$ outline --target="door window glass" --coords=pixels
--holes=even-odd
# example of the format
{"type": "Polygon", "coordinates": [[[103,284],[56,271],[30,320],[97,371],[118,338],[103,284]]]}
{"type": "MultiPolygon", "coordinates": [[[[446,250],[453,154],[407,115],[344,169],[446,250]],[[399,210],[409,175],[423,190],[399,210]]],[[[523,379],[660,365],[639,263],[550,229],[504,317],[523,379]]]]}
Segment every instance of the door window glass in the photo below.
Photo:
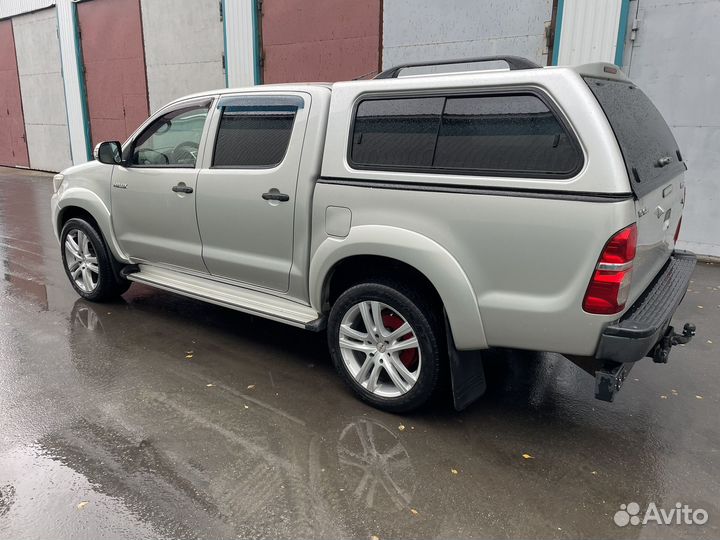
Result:
{"type": "Polygon", "coordinates": [[[169,112],[152,122],[140,135],[135,141],[130,162],[131,166],[150,167],[172,167],[193,168],[196,164],[199,146],[210,102],[202,103],[197,103],[169,112]]]}
{"type": "Polygon", "coordinates": [[[289,145],[298,105],[294,104],[293,100],[281,99],[274,101],[268,98],[243,98],[225,105],[221,104],[222,113],[217,134],[212,164],[215,168],[266,168],[273,167],[281,163],[289,145]]]}

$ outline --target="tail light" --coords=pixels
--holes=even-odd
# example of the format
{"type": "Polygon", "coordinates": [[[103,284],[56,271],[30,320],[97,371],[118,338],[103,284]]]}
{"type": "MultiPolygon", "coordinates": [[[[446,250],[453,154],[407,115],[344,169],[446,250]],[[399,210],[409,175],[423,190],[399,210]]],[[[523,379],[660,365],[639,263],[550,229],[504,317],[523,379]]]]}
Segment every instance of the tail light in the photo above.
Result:
{"type": "Polygon", "coordinates": [[[614,235],[606,244],[597,264],[583,301],[583,311],[594,314],[615,314],[623,310],[629,294],[633,262],[636,254],[637,240],[637,224],[632,224],[614,235]]]}
{"type": "Polygon", "coordinates": [[[681,228],[682,220],[682,216],[681,216],[678,223],[674,236],[674,244],[677,244],[681,228]]]}

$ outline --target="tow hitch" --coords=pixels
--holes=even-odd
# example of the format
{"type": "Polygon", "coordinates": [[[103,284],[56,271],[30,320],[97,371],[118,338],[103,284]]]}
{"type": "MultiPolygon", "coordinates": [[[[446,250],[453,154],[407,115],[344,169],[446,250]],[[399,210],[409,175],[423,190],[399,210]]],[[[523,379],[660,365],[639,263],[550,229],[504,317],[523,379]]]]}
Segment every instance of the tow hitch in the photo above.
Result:
{"type": "MultiPolygon", "coordinates": [[[[620,390],[634,362],[621,362],[607,361],[595,373],[595,397],[600,400],[612,402],[616,393],[620,390]]],[[[676,333],[673,327],[669,326],[663,336],[650,351],[647,355],[651,357],[655,363],[668,363],[671,346],[688,343],[696,333],[696,327],[692,323],[685,323],[682,334],[676,333]]]]}
{"type": "Polygon", "coordinates": [[[655,363],[667,363],[671,347],[675,345],[688,343],[696,333],[696,325],[689,323],[685,323],[682,334],[677,334],[672,326],[669,326],[666,332],[659,342],[654,347],[650,355],[655,363]]]}

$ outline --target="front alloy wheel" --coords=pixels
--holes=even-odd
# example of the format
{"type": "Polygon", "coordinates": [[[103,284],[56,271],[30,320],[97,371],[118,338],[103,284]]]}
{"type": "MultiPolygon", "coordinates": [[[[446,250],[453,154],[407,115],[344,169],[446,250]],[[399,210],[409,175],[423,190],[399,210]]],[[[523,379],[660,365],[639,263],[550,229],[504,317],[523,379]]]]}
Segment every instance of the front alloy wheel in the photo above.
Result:
{"type": "Polygon", "coordinates": [[[95,249],[88,237],[81,229],[70,229],[66,234],[64,243],[65,257],[65,262],[68,274],[75,284],[77,288],[86,293],[91,293],[97,288],[99,280],[99,271],[97,254],[95,249]]]}
{"type": "Polygon", "coordinates": [[[110,253],[106,246],[102,237],[92,224],[80,218],[71,218],[64,225],[60,234],[62,259],[65,271],[73,287],[80,296],[91,301],[100,302],[114,299],[128,289],[130,282],[121,278],[115,274],[110,253]]]}

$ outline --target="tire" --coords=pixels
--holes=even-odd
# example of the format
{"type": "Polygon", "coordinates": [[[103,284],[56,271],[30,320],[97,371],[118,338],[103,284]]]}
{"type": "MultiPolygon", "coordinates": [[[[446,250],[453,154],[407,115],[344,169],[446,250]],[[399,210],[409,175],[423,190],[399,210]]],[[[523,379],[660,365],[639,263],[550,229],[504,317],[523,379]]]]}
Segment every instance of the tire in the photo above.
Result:
{"type": "Polygon", "coordinates": [[[99,232],[88,222],[79,218],[72,218],[65,223],[60,234],[61,242],[61,251],[63,266],[70,282],[74,289],[81,297],[94,302],[102,302],[114,299],[126,292],[131,283],[126,280],[117,277],[113,269],[113,261],[109,251],[99,232]]]}
{"type": "Polygon", "coordinates": [[[329,349],[336,368],[343,379],[362,400],[382,410],[398,413],[416,409],[427,402],[437,385],[441,364],[444,360],[443,349],[443,332],[438,315],[419,293],[398,282],[382,279],[376,279],[350,287],[335,302],[330,313],[327,332],[329,349]],[[414,337],[417,341],[415,347],[411,347],[414,337]],[[369,324],[375,331],[367,332],[369,324]],[[378,319],[383,327],[375,323],[378,319]]]}

